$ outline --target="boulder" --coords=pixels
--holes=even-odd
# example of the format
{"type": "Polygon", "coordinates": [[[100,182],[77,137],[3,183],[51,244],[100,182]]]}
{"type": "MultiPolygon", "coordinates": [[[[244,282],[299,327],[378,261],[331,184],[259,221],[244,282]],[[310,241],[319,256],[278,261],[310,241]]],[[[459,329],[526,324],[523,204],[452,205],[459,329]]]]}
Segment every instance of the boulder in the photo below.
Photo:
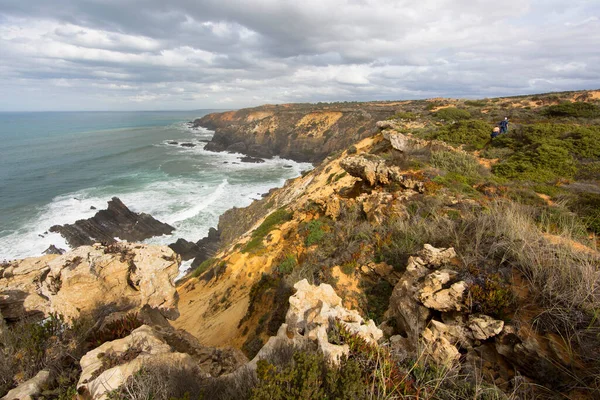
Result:
{"type": "Polygon", "coordinates": [[[474,338],[478,340],[485,340],[494,336],[498,335],[502,330],[504,326],[504,322],[500,320],[496,320],[489,316],[481,314],[482,315],[470,315],[469,318],[468,326],[472,332],[474,338]]]}
{"type": "Polygon", "coordinates": [[[185,143],[181,143],[180,146],[190,148],[196,147],[196,144],[188,142],[183,142],[185,143]]]}
{"type": "Polygon", "coordinates": [[[376,124],[377,128],[381,130],[392,129],[396,129],[398,128],[398,124],[395,121],[391,120],[383,120],[385,121],[380,121],[376,122],[376,124]]]}
{"type": "Polygon", "coordinates": [[[410,145],[410,141],[408,137],[400,133],[394,133],[387,131],[383,133],[383,137],[390,142],[391,146],[398,151],[403,152],[408,149],[409,145],[410,145]]]}
{"type": "Polygon", "coordinates": [[[14,275],[9,279],[3,277],[0,281],[0,309],[5,318],[15,321],[24,317],[32,315],[46,316],[51,312],[61,314],[67,318],[75,318],[82,313],[91,313],[101,308],[119,311],[138,309],[144,306],[157,309],[165,318],[174,319],[179,315],[177,308],[178,295],[173,283],[178,273],[180,259],[169,247],[123,243],[106,246],[99,245],[83,246],[62,255],[50,255],[10,262],[14,275]]]}
{"type": "Polygon", "coordinates": [[[245,153],[247,149],[246,143],[242,142],[238,142],[228,146],[226,149],[227,152],[232,153],[245,153]]]}
{"type": "Polygon", "coordinates": [[[457,348],[448,340],[443,331],[438,330],[436,325],[432,325],[431,327],[425,329],[422,334],[422,341],[424,354],[432,361],[436,364],[444,366],[447,368],[451,367],[460,358],[460,354],[457,348]]]}
{"type": "Polygon", "coordinates": [[[32,400],[38,397],[50,381],[51,375],[49,370],[42,370],[35,375],[36,376],[23,383],[11,390],[3,397],[0,400],[32,400]]]}
{"type": "Polygon", "coordinates": [[[60,233],[73,248],[84,245],[91,245],[98,242],[113,243],[119,238],[126,241],[137,242],[153,237],[171,233],[175,228],[157,220],[148,214],[142,213],[135,213],[129,210],[117,197],[113,197],[108,203],[108,208],[97,212],[93,217],[85,220],[79,220],[72,224],[51,226],[50,231],[60,233]]]}
{"type": "Polygon", "coordinates": [[[263,163],[266,161],[261,158],[249,156],[245,156],[240,158],[241,161],[247,163],[263,163]]]}

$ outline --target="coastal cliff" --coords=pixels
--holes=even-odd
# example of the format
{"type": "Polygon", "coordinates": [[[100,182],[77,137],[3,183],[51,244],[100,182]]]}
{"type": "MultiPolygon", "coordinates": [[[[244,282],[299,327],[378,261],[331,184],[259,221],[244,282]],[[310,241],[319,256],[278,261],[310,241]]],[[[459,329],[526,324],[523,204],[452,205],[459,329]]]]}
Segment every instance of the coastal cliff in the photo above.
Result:
{"type": "MultiPolygon", "coordinates": [[[[110,310],[117,326],[104,322],[95,327],[103,333],[85,341],[86,349],[78,352],[68,381],[79,394],[96,398],[130,398],[129,393],[145,393],[154,398],[268,399],[309,398],[597,398],[600,393],[599,323],[600,296],[598,236],[600,229],[600,91],[588,91],[472,101],[445,99],[395,103],[392,116],[364,128],[373,133],[323,158],[319,165],[245,208],[229,209],[219,220],[220,248],[174,287],[172,281],[180,258],[168,248],[130,244],[96,245],[63,255],[16,261],[0,266],[0,309],[9,325],[0,324],[0,334],[13,341],[4,350],[14,379],[1,385],[3,392],[33,386],[51,373],[23,363],[18,351],[10,354],[22,316],[56,318],[55,311],[72,318],[84,309],[65,293],[91,292],[95,304],[108,283],[115,289],[107,301],[120,307],[110,310]],[[509,132],[491,140],[491,128],[508,114],[509,132]],[[139,315],[122,317],[127,312],[137,311],[139,315]]],[[[50,348],[68,348],[69,335],[78,325],[57,329],[46,323],[28,325],[36,333],[42,325],[43,354],[53,354],[50,348]]],[[[235,129],[238,135],[254,123],[244,125],[235,129]]],[[[63,377],[54,375],[54,391],[63,377]]],[[[224,123],[226,113],[212,115],[224,123]]]]}
{"type": "Polygon", "coordinates": [[[344,149],[357,141],[374,133],[375,122],[393,116],[399,103],[389,102],[363,103],[299,104],[269,105],[229,112],[209,114],[193,122],[193,126],[200,126],[215,131],[214,138],[205,146],[206,150],[238,152],[254,157],[268,158],[276,155],[281,157],[304,162],[319,162],[330,153],[344,149]]]}

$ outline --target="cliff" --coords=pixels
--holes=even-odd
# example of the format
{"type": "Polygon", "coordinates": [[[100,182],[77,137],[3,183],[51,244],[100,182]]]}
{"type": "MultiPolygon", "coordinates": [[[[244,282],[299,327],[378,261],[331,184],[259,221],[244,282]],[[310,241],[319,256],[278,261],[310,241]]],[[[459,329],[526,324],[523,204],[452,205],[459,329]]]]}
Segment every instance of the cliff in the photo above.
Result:
{"type": "Polygon", "coordinates": [[[302,104],[268,105],[260,107],[207,115],[193,122],[193,126],[200,126],[216,131],[206,150],[238,152],[255,157],[269,158],[275,155],[297,161],[316,162],[321,160],[329,154],[346,148],[356,141],[371,135],[374,131],[375,122],[392,116],[396,111],[398,103],[388,102],[366,103],[302,104]]]}

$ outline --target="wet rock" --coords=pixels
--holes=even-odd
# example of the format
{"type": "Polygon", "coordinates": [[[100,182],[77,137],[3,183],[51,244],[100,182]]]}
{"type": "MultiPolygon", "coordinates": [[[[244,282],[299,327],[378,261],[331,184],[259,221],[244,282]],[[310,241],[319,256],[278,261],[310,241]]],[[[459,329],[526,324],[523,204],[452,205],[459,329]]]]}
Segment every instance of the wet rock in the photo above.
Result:
{"type": "Polygon", "coordinates": [[[232,153],[242,153],[246,152],[247,148],[246,144],[243,142],[238,142],[227,146],[226,151],[232,153]]]}
{"type": "Polygon", "coordinates": [[[196,147],[196,144],[188,142],[183,142],[185,143],[181,143],[180,146],[190,148],[196,147]]]}
{"type": "Polygon", "coordinates": [[[174,243],[168,245],[174,252],[180,255],[182,260],[189,260],[196,257],[200,250],[196,243],[190,242],[184,239],[180,238],[174,243]]]}
{"type": "Polygon", "coordinates": [[[108,203],[108,209],[97,212],[92,218],[77,221],[73,224],[51,226],[50,231],[60,233],[67,241],[72,248],[84,245],[90,245],[98,242],[109,243],[114,243],[117,237],[131,242],[141,241],[151,237],[171,233],[174,228],[153,218],[151,215],[143,213],[135,213],[129,210],[117,197],[113,197],[108,203]]]}
{"type": "Polygon", "coordinates": [[[260,158],[248,156],[245,156],[240,158],[241,161],[247,163],[263,163],[266,161],[260,158]]]}
{"type": "Polygon", "coordinates": [[[45,254],[50,254],[61,255],[65,253],[66,251],[66,250],[55,247],[57,246],[51,245],[42,253],[45,254]]]}
{"type": "Polygon", "coordinates": [[[49,384],[51,377],[50,371],[46,370],[42,370],[36,374],[36,376],[21,384],[7,393],[1,400],[32,400],[39,397],[45,386],[49,384]]]}
{"type": "Polygon", "coordinates": [[[172,145],[177,145],[180,144],[176,141],[168,141],[167,144],[172,145]]]}
{"type": "Polygon", "coordinates": [[[221,244],[221,234],[216,228],[210,227],[207,236],[199,240],[196,244],[198,248],[198,251],[192,263],[192,268],[199,266],[202,262],[214,256],[218,251],[221,244]]]}

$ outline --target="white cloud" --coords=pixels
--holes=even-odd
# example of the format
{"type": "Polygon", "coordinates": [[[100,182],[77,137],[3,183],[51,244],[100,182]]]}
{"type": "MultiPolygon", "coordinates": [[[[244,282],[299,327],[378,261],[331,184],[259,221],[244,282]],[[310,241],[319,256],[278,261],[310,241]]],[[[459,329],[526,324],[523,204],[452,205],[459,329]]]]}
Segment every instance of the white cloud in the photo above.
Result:
{"type": "Polygon", "coordinates": [[[157,108],[201,108],[223,103],[233,107],[259,104],[265,102],[356,100],[426,97],[431,96],[470,97],[517,94],[545,90],[600,88],[600,4],[584,0],[507,0],[503,2],[480,0],[308,0],[301,2],[283,2],[279,0],[250,0],[243,2],[217,0],[165,2],[161,0],[146,0],[142,9],[137,2],[111,2],[95,3],[66,0],[59,7],[43,0],[4,0],[0,10],[0,109],[51,108],[133,108],[150,105],[157,108]],[[29,96],[40,91],[47,92],[47,99],[29,96]]]}

